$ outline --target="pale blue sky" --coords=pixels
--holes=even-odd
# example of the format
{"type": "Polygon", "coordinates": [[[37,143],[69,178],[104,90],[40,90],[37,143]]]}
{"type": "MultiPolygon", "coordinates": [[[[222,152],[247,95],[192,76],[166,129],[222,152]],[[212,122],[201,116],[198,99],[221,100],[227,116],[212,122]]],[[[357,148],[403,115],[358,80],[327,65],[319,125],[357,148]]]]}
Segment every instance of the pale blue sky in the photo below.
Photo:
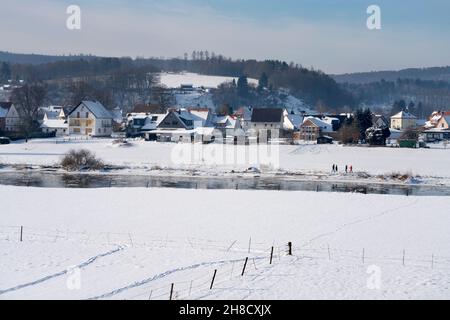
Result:
{"type": "Polygon", "coordinates": [[[0,50],[57,54],[84,53],[112,56],[156,56],[175,57],[197,49],[209,50],[236,58],[278,59],[292,61],[333,73],[450,65],[450,1],[446,0],[285,0],[145,0],[130,1],[120,0],[23,0],[9,1],[1,0],[0,21],[0,50]],[[78,4],[82,10],[82,30],[70,31],[65,28],[66,8],[69,4],[78,4]],[[366,28],[366,8],[372,4],[380,5],[382,12],[382,30],[370,31],[366,28]]]}

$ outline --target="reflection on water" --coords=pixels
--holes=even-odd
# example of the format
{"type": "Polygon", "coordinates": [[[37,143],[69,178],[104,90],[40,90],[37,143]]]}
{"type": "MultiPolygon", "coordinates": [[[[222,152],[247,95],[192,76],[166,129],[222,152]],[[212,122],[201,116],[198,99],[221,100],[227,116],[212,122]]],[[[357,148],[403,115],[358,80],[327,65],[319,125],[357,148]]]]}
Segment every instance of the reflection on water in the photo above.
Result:
{"type": "Polygon", "coordinates": [[[96,174],[67,174],[43,172],[28,172],[24,173],[12,172],[0,173],[0,184],[7,185],[53,188],[99,188],[120,187],[174,188],[191,189],[224,189],[247,190],[266,190],[334,192],[374,194],[410,195],[427,196],[450,196],[450,187],[445,187],[410,185],[405,186],[393,185],[369,184],[346,182],[309,181],[287,180],[280,177],[180,177],[175,177],[126,175],[96,174]]]}

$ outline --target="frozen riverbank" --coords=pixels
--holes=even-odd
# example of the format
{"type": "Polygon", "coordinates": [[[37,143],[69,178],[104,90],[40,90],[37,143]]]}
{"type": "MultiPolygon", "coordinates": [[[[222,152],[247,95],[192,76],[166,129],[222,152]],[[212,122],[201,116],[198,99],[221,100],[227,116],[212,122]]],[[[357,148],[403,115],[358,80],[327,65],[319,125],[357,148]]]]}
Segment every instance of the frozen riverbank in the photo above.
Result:
{"type": "MultiPolygon", "coordinates": [[[[336,145],[310,145],[290,146],[282,145],[274,147],[272,154],[254,158],[249,147],[226,145],[190,145],[133,141],[125,147],[114,145],[110,139],[79,141],[74,140],[62,143],[57,139],[53,140],[35,140],[28,143],[18,143],[0,147],[0,164],[3,164],[3,170],[58,170],[58,163],[66,152],[72,149],[88,149],[95,152],[97,156],[110,165],[114,174],[160,176],[171,176],[238,177],[247,175],[244,171],[250,167],[257,167],[261,172],[260,176],[308,181],[353,182],[380,184],[398,184],[402,185],[423,184],[439,186],[450,185],[450,170],[447,163],[450,159],[450,149],[409,149],[345,147],[336,145]],[[339,174],[330,174],[332,164],[337,164],[340,170],[339,174]],[[354,173],[344,173],[345,165],[353,167],[354,173]],[[182,158],[179,153],[185,153],[182,158]]],[[[261,151],[266,151],[263,145],[261,151]]]]}

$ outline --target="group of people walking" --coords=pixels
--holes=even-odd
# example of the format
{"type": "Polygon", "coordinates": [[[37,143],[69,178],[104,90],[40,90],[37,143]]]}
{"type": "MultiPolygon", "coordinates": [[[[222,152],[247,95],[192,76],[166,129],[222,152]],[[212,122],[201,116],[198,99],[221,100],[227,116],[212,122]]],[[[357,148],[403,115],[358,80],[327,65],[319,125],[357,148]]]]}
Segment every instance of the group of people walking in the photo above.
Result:
{"type": "MultiPolygon", "coordinates": [[[[345,165],[345,173],[353,173],[353,166],[351,165],[345,165]]],[[[334,164],[333,163],[332,169],[332,173],[339,173],[339,169],[338,165],[334,164]]]]}

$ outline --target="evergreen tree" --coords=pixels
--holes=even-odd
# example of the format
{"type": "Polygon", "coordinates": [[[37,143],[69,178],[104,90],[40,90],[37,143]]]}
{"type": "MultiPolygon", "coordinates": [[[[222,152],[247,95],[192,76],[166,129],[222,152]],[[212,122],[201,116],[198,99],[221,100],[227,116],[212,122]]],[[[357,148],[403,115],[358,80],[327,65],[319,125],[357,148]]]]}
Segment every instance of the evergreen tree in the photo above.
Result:
{"type": "Polygon", "coordinates": [[[266,73],[264,71],[261,75],[260,79],[259,77],[258,90],[260,91],[264,89],[264,88],[268,88],[268,77],[266,73]]]}
{"type": "Polygon", "coordinates": [[[361,140],[365,140],[366,134],[366,130],[371,127],[372,127],[373,123],[372,118],[372,112],[368,109],[364,109],[358,108],[355,113],[356,126],[357,125],[358,126],[361,140]]]}
{"type": "Polygon", "coordinates": [[[237,83],[238,95],[242,97],[247,97],[249,92],[248,80],[246,76],[240,76],[237,83]]]}
{"type": "Polygon", "coordinates": [[[11,69],[9,63],[3,62],[2,63],[0,67],[0,81],[6,81],[11,79],[11,69]]]}

